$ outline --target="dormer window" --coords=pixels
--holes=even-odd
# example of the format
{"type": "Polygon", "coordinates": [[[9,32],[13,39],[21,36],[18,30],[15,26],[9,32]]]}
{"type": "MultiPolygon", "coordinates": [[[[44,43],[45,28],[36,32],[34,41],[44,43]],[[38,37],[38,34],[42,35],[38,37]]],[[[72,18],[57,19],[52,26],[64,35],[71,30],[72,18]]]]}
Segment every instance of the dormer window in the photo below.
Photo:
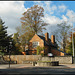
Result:
{"type": "Polygon", "coordinates": [[[32,42],[32,47],[35,48],[38,46],[39,46],[39,42],[32,42]]]}

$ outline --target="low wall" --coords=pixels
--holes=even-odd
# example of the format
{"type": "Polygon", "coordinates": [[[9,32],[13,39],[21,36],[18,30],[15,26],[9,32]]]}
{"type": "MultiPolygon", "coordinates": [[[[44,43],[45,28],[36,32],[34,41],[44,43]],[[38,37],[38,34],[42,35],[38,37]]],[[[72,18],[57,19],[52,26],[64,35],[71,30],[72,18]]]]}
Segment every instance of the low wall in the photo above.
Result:
{"type": "MultiPolygon", "coordinates": [[[[59,64],[72,64],[72,56],[62,56],[48,57],[41,57],[41,55],[11,55],[10,57],[12,62],[13,61],[17,61],[18,64],[23,64],[23,61],[39,61],[37,60],[46,61],[59,61],[59,64]]],[[[3,56],[4,60],[9,60],[9,55],[5,55],[3,56]]]]}
{"type": "Polygon", "coordinates": [[[42,59],[40,60],[45,61],[59,61],[59,64],[72,64],[72,56],[56,56],[54,57],[42,57],[42,59]]]}

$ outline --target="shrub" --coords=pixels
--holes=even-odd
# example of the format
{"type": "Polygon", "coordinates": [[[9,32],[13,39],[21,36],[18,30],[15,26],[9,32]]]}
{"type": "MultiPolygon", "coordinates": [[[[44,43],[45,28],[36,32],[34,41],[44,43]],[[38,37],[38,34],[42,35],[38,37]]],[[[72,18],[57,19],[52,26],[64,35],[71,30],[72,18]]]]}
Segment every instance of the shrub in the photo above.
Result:
{"type": "Polygon", "coordinates": [[[44,51],[44,47],[37,46],[36,50],[37,48],[37,55],[40,55],[44,56],[44,53],[41,53],[41,51],[44,51]]]}

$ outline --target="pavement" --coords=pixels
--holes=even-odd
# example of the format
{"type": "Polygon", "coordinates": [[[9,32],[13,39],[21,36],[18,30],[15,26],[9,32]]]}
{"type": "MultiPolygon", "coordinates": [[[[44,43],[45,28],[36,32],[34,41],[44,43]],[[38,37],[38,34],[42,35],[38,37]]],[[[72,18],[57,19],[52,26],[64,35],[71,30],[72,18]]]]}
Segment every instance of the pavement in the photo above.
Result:
{"type": "MultiPolygon", "coordinates": [[[[12,64],[8,65],[10,64],[6,64],[4,65],[3,63],[1,66],[0,64],[0,69],[5,69],[12,68],[10,69],[17,68],[21,68],[34,67],[40,67],[42,66],[32,66],[32,64],[12,64]]],[[[75,68],[75,64],[59,64],[59,66],[54,66],[44,67],[45,68],[75,68]]],[[[43,67],[42,67],[42,68],[43,68],[43,67]]]]}
{"type": "Polygon", "coordinates": [[[18,68],[31,67],[33,67],[32,64],[9,64],[11,65],[7,64],[3,65],[4,64],[0,65],[0,69],[5,69],[12,68],[10,69],[18,68]]]}
{"type": "Polygon", "coordinates": [[[32,66],[32,64],[10,64],[10,68],[9,69],[9,64],[5,64],[7,65],[0,65],[0,75],[3,74],[7,75],[12,74],[19,74],[17,75],[22,74],[49,74],[54,75],[59,74],[63,75],[61,74],[70,74],[73,75],[71,74],[75,75],[75,64],[59,64],[59,66],[54,66],[44,67],[36,66],[32,66]]]}
{"type": "Polygon", "coordinates": [[[69,68],[75,68],[75,64],[60,64],[69,68]]]}

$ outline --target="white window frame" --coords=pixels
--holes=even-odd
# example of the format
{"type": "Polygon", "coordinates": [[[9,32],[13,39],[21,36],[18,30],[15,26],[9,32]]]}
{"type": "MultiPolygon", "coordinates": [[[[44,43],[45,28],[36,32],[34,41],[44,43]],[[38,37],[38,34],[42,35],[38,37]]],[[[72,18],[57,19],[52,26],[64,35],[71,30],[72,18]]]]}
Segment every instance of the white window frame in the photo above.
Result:
{"type": "Polygon", "coordinates": [[[35,41],[36,42],[32,42],[32,47],[35,48],[38,46],[39,46],[39,42],[35,41]]]}

